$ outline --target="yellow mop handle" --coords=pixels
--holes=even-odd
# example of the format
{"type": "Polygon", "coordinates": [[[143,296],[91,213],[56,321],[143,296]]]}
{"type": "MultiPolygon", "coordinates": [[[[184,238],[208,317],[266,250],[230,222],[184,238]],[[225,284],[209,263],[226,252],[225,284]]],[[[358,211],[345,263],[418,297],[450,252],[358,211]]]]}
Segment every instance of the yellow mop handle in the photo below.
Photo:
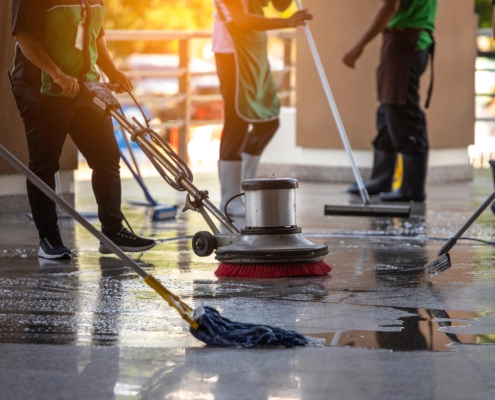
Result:
{"type": "Polygon", "coordinates": [[[189,323],[194,330],[198,329],[199,323],[195,321],[192,317],[193,311],[190,306],[185,303],[177,296],[164,287],[158,280],[151,275],[148,275],[144,280],[148,285],[167,301],[170,306],[176,309],[183,319],[189,323]]]}

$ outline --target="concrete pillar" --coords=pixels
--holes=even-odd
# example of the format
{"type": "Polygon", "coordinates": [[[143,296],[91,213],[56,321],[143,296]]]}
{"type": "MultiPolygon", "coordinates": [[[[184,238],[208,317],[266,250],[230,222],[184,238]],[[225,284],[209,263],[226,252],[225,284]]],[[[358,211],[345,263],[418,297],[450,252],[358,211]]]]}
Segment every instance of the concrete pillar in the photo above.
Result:
{"type": "MultiPolygon", "coordinates": [[[[471,179],[472,173],[466,147],[474,142],[474,91],[477,21],[472,0],[439,1],[439,11],[436,35],[437,51],[435,62],[435,86],[432,103],[427,115],[431,148],[429,182],[440,182],[471,179]]],[[[376,134],[375,115],[378,104],[376,92],[376,70],[379,60],[381,38],[377,38],[366,49],[355,70],[345,67],[341,60],[346,49],[352,45],[369,23],[379,5],[379,1],[347,0],[304,0],[304,5],[314,13],[315,19],[310,25],[323,63],[359,166],[366,177],[372,164],[371,142],[376,134]]],[[[353,180],[349,163],[344,151],[302,30],[297,31],[297,117],[284,116],[281,131],[267,150],[262,160],[261,174],[271,171],[304,179],[323,181],[345,182],[353,180]],[[282,160],[285,153],[291,155],[282,160]]],[[[429,69],[423,76],[421,84],[422,99],[424,103],[430,78],[429,69]]]]}
{"type": "MultiPolygon", "coordinates": [[[[0,51],[0,143],[27,165],[28,157],[24,128],[15,103],[5,71],[12,69],[12,61],[14,57],[14,42],[11,36],[11,1],[1,1],[0,6],[0,51]]],[[[0,158],[0,213],[25,212],[29,210],[25,186],[25,179],[21,176],[4,160],[0,158]]],[[[61,170],[62,190],[69,200],[73,200],[73,170],[77,168],[77,150],[70,138],[66,142],[61,162],[61,170]]]]}

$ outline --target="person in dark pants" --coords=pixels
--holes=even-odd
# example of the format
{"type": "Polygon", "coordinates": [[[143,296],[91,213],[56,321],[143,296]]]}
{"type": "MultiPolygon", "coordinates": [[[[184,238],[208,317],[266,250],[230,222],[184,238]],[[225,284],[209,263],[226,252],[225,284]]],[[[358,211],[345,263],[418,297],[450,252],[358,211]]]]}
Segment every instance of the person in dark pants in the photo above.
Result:
{"type": "MultiPolygon", "coordinates": [[[[289,18],[265,18],[262,9],[268,5],[269,0],[214,0],[216,11],[215,23],[213,33],[213,51],[215,55],[221,93],[224,100],[224,126],[222,134],[218,167],[221,186],[221,209],[223,210],[228,200],[241,192],[241,184],[243,180],[255,178],[261,154],[278,129],[279,123],[280,102],[277,95],[277,89],[268,62],[266,30],[302,26],[308,20],[312,19],[312,15],[306,10],[296,12],[289,18]]],[[[240,197],[230,203],[228,211],[231,216],[242,216],[245,212],[245,205],[240,197]]],[[[292,0],[272,0],[273,5],[280,11],[286,10],[291,5],[292,0]]]]}
{"type": "MultiPolygon", "coordinates": [[[[434,30],[437,11],[437,0],[382,0],[382,3],[370,25],[355,45],[346,52],[343,61],[347,66],[354,68],[356,62],[364,50],[365,46],[379,34],[383,32],[383,42],[380,65],[377,72],[378,84],[378,97],[380,104],[377,114],[377,136],[373,142],[374,152],[374,159],[371,179],[364,184],[371,196],[379,194],[382,201],[424,201],[426,197],[425,192],[429,148],[425,114],[420,106],[419,85],[421,75],[425,72],[430,54],[433,58],[434,42],[432,34],[434,30]],[[403,164],[402,186],[396,191],[391,191],[398,153],[402,154],[403,164]]],[[[352,194],[359,194],[358,186],[354,184],[347,191],[352,194]]],[[[431,92],[431,85],[427,102],[427,107],[429,103],[431,92]]]]}
{"type": "MultiPolygon", "coordinates": [[[[131,81],[115,67],[106,48],[102,23],[105,10],[102,0],[12,0],[12,34],[16,40],[16,52],[12,74],[14,96],[25,127],[29,156],[29,168],[53,189],[55,185],[54,175],[59,169],[59,158],[68,133],[93,169],[92,182],[103,233],[125,251],[143,251],[155,246],[155,241],[139,237],[122,226],[121,187],[119,165],[120,157],[110,118],[101,116],[91,108],[76,108],[76,98],[83,81],[98,81],[100,76],[95,67],[96,63],[111,80],[118,81],[132,89],[131,81]],[[55,84],[60,87],[62,91],[54,91],[55,84]]],[[[39,257],[51,259],[70,258],[71,252],[63,243],[58,226],[55,203],[43,194],[35,185],[28,181],[27,188],[34,221],[39,233],[40,241],[39,257]]],[[[111,252],[101,243],[99,251],[106,254],[111,252]]]]}

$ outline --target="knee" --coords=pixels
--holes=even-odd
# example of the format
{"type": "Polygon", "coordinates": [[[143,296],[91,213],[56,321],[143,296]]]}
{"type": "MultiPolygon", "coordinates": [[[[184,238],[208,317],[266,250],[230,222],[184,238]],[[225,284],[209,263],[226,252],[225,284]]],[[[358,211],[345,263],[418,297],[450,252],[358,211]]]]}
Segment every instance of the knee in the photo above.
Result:
{"type": "Polygon", "coordinates": [[[92,158],[91,160],[87,160],[88,162],[88,166],[95,171],[106,171],[109,173],[116,173],[120,174],[120,153],[110,152],[109,153],[102,155],[99,157],[92,158]]]}
{"type": "Polygon", "coordinates": [[[59,171],[60,167],[58,160],[47,161],[47,160],[40,161],[36,160],[36,161],[33,160],[29,162],[29,168],[33,173],[39,177],[44,180],[53,177],[55,173],[59,171]]]}

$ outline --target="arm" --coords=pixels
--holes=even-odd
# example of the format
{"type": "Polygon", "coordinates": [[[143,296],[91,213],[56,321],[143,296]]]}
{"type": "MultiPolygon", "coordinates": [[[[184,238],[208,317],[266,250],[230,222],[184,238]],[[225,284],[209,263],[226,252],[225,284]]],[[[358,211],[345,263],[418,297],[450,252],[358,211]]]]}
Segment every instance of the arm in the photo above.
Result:
{"type": "Polygon", "coordinates": [[[116,81],[124,85],[128,90],[132,90],[133,86],[131,81],[124,73],[117,69],[117,68],[113,62],[107,48],[106,43],[103,37],[101,37],[96,40],[98,55],[97,64],[105,74],[112,81],[116,81]]]}
{"type": "Polygon", "coordinates": [[[366,45],[370,42],[387,27],[388,24],[396,13],[399,5],[399,0],[383,0],[381,5],[377,11],[371,23],[359,39],[345,54],[343,60],[344,64],[352,68],[355,68],[355,63],[362,53],[366,45]]]}
{"type": "MultiPolygon", "coordinates": [[[[247,6],[243,0],[231,0],[224,3],[226,5],[232,17],[234,23],[239,29],[250,30],[258,30],[262,31],[294,27],[304,25],[307,20],[312,20],[313,17],[308,10],[302,10],[295,13],[288,19],[282,18],[267,18],[258,15],[250,14],[247,6]]],[[[282,3],[286,0],[278,0],[282,3]]]]}
{"type": "Polygon", "coordinates": [[[62,94],[65,96],[75,96],[79,91],[79,87],[77,79],[62,72],[62,70],[55,63],[48,54],[38,39],[31,35],[23,32],[17,32],[14,36],[22,51],[29,61],[46,73],[62,88],[62,94]]]}

